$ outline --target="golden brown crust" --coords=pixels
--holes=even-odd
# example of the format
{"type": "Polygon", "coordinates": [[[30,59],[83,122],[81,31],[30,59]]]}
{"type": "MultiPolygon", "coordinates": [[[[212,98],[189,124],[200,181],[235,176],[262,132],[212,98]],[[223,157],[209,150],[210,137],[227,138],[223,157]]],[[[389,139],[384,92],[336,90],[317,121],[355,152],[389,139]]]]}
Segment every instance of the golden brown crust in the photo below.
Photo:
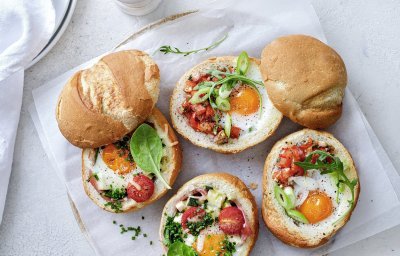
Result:
{"type": "Polygon", "coordinates": [[[158,97],[159,71],[157,66],[146,53],[134,50],[111,53],[103,57],[91,67],[74,74],[64,87],[59,97],[56,110],[56,118],[61,132],[70,143],[81,148],[94,148],[114,142],[133,130],[147,118],[155,104],[158,97]]]}
{"type": "Polygon", "coordinates": [[[264,48],[261,58],[261,71],[268,94],[275,107],[288,117],[293,121],[309,128],[325,128],[334,123],[340,118],[342,111],[342,101],[347,81],[347,75],[345,65],[342,59],[331,47],[312,37],[303,35],[290,35],[277,38],[264,48]]]}
{"type": "Polygon", "coordinates": [[[275,152],[279,152],[283,144],[288,141],[288,137],[298,133],[303,133],[306,135],[312,133],[317,134],[322,137],[328,138],[335,142],[334,148],[342,147],[339,149],[344,151],[346,154],[346,160],[350,170],[349,171],[354,177],[358,177],[354,162],[350,154],[338,140],[331,134],[327,132],[304,129],[302,130],[287,136],[278,141],[271,150],[265,162],[263,174],[263,189],[262,212],[263,219],[268,229],[279,239],[283,242],[289,245],[302,248],[313,248],[318,247],[328,242],[336,233],[339,230],[349,221],[353,211],[356,207],[360,191],[360,186],[359,181],[355,189],[355,203],[352,210],[339,222],[337,224],[335,229],[331,232],[327,232],[316,242],[311,240],[311,238],[304,234],[295,231],[288,227],[283,218],[282,213],[277,210],[272,201],[274,200],[273,191],[269,190],[269,182],[273,182],[268,179],[268,172],[272,170],[269,168],[276,160],[275,156],[276,156],[275,152]]]}
{"type": "MultiPolygon", "coordinates": [[[[246,185],[237,177],[228,173],[208,173],[196,177],[185,183],[177,192],[174,196],[169,199],[165,206],[162,214],[159,233],[160,241],[163,241],[164,236],[163,232],[166,219],[166,213],[168,208],[173,207],[177,196],[185,192],[189,186],[200,183],[205,183],[214,181],[220,183],[228,184],[234,187],[236,191],[236,196],[242,200],[247,200],[251,205],[250,209],[245,209],[250,211],[247,221],[251,222],[250,226],[253,232],[252,236],[247,239],[251,239],[246,241],[247,250],[241,255],[249,255],[255,244],[258,237],[259,229],[258,208],[254,197],[246,185]]],[[[167,251],[168,247],[167,249],[163,243],[164,250],[167,251]]]]}
{"type": "MultiPolygon", "coordinates": [[[[173,166],[170,172],[164,177],[170,186],[174,184],[177,177],[181,169],[182,159],[182,151],[178,140],[172,128],[163,114],[156,108],[154,108],[149,118],[151,118],[153,123],[160,127],[168,127],[168,136],[169,142],[173,144],[172,149],[172,153],[171,155],[173,166]]],[[[89,198],[101,208],[109,212],[116,213],[110,209],[106,207],[97,200],[95,195],[92,194],[89,190],[90,183],[86,180],[86,172],[84,164],[84,151],[88,149],[83,149],[81,159],[82,157],[82,180],[84,189],[89,198]]],[[[132,212],[140,209],[156,201],[166,194],[168,190],[164,187],[159,193],[154,193],[150,199],[142,203],[138,204],[134,206],[129,209],[122,211],[122,213],[132,212]]]]}
{"type": "MultiPolygon", "coordinates": [[[[219,153],[228,154],[233,154],[238,153],[249,148],[258,144],[265,140],[271,136],[275,133],[283,117],[281,113],[271,106],[275,110],[271,116],[274,115],[276,120],[273,122],[271,121],[270,127],[264,127],[264,130],[269,131],[261,136],[257,136],[257,139],[245,142],[245,145],[238,147],[226,147],[223,145],[219,145],[215,143],[209,143],[203,140],[196,138],[192,135],[195,133],[201,133],[199,132],[191,132],[192,128],[188,125],[182,125],[180,121],[176,118],[177,110],[174,106],[175,102],[179,98],[179,94],[183,93],[183,89],[180,85],[182,79],[189,76],[190,74],[205,70],[208,70],[210,66],[220,63],[233,63],[237,57],[235,56],[223,56],[219,57],[212,57],[200,63],[185,73],[182,77],[177,83],[170,98],[170,104],[169,108],[172,124],[174,128],[181,136],[195,145],[201,147],[210,149],[215,151],[219,153]]],[[[250,57],[250,62],[260,66],[260,60],[255,58],[250,57]]]]}

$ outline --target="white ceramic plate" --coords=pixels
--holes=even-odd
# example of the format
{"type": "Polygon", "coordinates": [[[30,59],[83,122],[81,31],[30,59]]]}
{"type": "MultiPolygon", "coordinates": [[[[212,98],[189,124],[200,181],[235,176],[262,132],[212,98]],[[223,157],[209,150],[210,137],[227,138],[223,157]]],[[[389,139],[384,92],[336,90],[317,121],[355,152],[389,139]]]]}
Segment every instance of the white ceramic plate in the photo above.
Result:
{"type": "Polygon", "coordinates": [[[26,68],[27,69],[31,67],[47,54],[54,46],[58,41],[68,25],[70,21],[76,5],[77,0],[52,0],[55,9],[56,15],[55,26],[53,34],[46,45],[42,50],[31,62],[26,68]]]}

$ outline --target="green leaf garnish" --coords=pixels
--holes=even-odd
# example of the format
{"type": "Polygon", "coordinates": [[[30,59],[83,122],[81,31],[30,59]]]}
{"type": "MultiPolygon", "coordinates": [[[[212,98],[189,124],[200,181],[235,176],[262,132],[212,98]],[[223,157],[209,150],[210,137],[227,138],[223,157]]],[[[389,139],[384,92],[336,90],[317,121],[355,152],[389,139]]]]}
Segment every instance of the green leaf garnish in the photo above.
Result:
{"type": "Polygon", "coordinates": [[[162,142],[160,138],[154,128],[147,124],[141,124],[135,131],[132,135],[130,142],[130,150],[133,157],[136,163],[144,172],[153,174],[163,183],[166,188],[171,189],[169,185],[164,179],[161,173],[160,167],[161,169],[160,163],[162,156],[163,151],[162,146],[162,142]]]}
{"type": "MultiPolygon", "coordinates": [[[[350,206],[349,210],[351,210],[354,206],[355,195],[354,194],[355,187],[359,181],[356,179],[351,180],[344,174],[344,169],[343,162],[337,157],[328,153],[328,152],[320,150],[315,150],[309,154],[303,162],[295,162],[293,163],[302,168],[306,171],[312,169],[316,169],[321,171],[321,174],[326,174],[331,173],[337,180],[337,199],[340,192],[342,184],[346,186],[350,189],[352,197],[349,201],[350,206]],[[314,155],[318,156],[315,164],[311,162],[314,155]],[[328,159],[331,159],[329,163],[328,159]]],[[[347,213],[344,215],[342,216],[347,216],[347,213]]]]}
{"type": "Polygon", "coordinates": [[[194,50],[186,51],[181,51],[179,48],[167,45],[162,46],[156,51],[159,51],[165,54],[171,54],[169,53],[175,54],[179,54],[185,56],[187,56],[191,54],[196,53],[203,51],[208,51],[215,48],[221,44],[228,36],[228,34],[225,34],[222,38],[214,42],[210,45],[206,47],[194,50]]]}
{"type": "Polygon", "coordinates": [[[182,242],[178,241],[176,241],[169,247],[168,251],[167,256],[198,256],[198,255],[195,250],[191,247],[187,245],[182,242]]]}

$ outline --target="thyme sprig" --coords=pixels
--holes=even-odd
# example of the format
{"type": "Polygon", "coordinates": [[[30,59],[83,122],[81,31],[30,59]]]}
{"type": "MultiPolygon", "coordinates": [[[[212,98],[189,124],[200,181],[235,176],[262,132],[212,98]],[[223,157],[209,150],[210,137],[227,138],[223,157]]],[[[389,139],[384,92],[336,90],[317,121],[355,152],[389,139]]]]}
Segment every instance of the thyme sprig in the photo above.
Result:
{"type": "Polygon", "coordinates": [[[221,44],[228,36],[228,34],[225,34],[222,38],[214,42],[210,45],[206,47],[194,50],[186,51],[181,51],[179,48],[168,45],[164,45],[160,47],[157,51],[159,51],[165,54],[179,54],[185,56],[187,56],[191,54],[196,53],[203,51],[208,51],[215,48],[221,44]]]}

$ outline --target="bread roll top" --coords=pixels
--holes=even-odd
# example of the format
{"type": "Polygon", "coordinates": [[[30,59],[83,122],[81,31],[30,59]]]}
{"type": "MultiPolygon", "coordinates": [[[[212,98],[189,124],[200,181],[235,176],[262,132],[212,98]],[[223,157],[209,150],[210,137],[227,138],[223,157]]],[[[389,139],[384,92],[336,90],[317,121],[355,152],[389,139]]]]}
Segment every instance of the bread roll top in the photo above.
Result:
{"type": "Polygon", "coordinates": [[[347,81],[347,75],[345,65],[342,59],[332,48],[320,41],[312,37],[303,35],[291,35],[278,38],[265,47],[262,53],[261,62],[261,70],[263,77],[269,96],[274,104],[282,113],[293,121],[310,128],[324,128],[332,124],[340,117],[342,108],[342,102],[347,81]]]}
{"type": "Polygon", "coordinates": [[[159,71],[157,65],[147,54],[136,50],[131,50],[112,53],[101,58],[98,62],[88,69],[77,72],[66,84],[58,100],[56,116],[62,134],[74,145],[83,148],[93,148],[114,142],[133,130],[145,120],[150,114],[158,98],[159,92],[159,71]]]}

